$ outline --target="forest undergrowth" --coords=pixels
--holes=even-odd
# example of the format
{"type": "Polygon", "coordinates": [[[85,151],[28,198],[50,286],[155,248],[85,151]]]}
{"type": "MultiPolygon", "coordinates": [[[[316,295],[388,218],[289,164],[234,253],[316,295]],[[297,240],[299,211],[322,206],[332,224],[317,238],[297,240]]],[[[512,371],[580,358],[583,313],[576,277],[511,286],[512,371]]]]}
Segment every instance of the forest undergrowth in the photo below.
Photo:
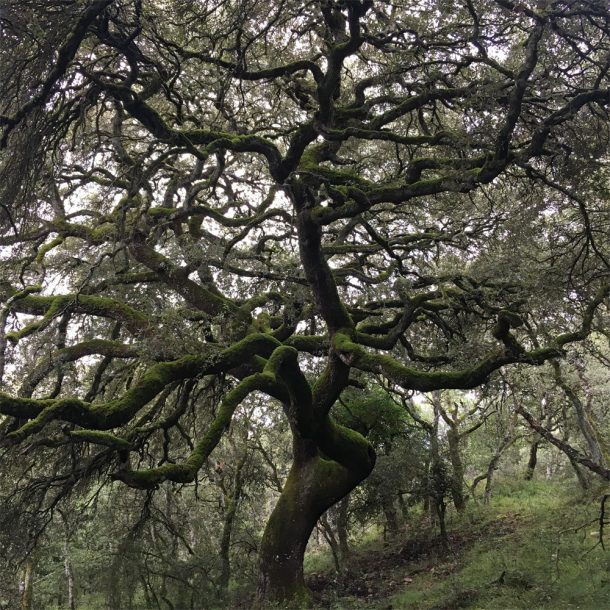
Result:
{"type": "Polygon", "coordinates": [[[444,545],[433,526],[423,515],[416,516],[404,530],[404,537],[384,541],[380,533],[371,532],[369,538],[354,546],[351,558],[346,561],[341,574],[333,570],[331,555],[323,552],[310,555],[306,561],[308,583],[314,593],[317,608],[388,610],[450,610],[460,608],[483,610],[542,609],[569,609],[596,610],[610,606],[610,535],[602,531],[604,545],[600,541],[599,516],[603,489],[583,495],[570,481],[518,481],[506,479],[498,482],[496,493],[489,505],[470,502],[463,515],[450,514],[448,545],[444,545]]]}

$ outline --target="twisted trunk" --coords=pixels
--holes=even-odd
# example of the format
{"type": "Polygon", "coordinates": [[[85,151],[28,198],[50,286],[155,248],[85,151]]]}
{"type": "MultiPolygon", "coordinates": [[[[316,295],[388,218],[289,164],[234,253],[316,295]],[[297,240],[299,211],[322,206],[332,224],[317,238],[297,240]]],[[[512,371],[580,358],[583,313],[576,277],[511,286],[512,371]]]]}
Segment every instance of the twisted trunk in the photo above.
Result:
{"type": "Polygon", "coordinates": [[[303,559],[308,540],[320,516],[329,508],[344,497],[371,472],[374,464],[374,455],[365,439],[358,435],[350,437],[369,455],[368,460],[362,460],[362,453],[356,455],[352,464],[343,465],[336,461],[323,458],[315,443],[308,441],[296,440],[294,461],[277,504],[271,515],[264,532],[260,552],[259,579],[255,608],[264,608],[271,604],[288,604],[292,608],[311,606],[311,595],[304,582],[303,559]]]}

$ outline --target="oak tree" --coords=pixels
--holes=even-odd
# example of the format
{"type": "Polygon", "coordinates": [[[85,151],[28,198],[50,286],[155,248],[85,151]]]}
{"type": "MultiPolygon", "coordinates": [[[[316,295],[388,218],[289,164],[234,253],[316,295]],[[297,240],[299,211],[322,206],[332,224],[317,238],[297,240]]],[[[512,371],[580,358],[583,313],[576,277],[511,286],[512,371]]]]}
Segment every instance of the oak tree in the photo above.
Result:
{"type": "Polygon", "coordinates": [[[332,410],[345,389],[375,375],[408,392],[474,388],[507,365],[538,365],[561,356],[594,328],[609,295],[607,165],[610,46],[610,16],[606,0],[332,0],[261,2],[254,0],[3,0],[0,5],[0,174],[1,424],[4,461],[17,453],[37,461],[38,472],[48,468],[48,486],[38,486],[40,506],[49,509],[80,480],[97,472],[138,489],[193,482],[231,423],[235,411],[253,392],[265,397],[269,409],[282,409],[293,436],[293,463],[262,537],[258,601],[310,598],[303,579],[303,553],[317,518],[368,476],[376,460],[372,446],[362,435],[333,421],[332,410]]]}

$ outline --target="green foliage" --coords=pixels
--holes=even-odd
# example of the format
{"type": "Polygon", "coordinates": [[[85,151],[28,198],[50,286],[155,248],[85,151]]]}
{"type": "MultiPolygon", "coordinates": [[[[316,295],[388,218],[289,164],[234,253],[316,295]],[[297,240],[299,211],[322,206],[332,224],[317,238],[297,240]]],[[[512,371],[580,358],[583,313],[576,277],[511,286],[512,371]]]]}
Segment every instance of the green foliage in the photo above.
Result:
{"type": "MultiPolygon", "coordinates": [[[[599,344],[608,329],[608,158],[610,22],[604,0],[476,0],[265,2],[258,0],[0,0],[0,234],[0,561],[13,588],[22,562],[42,579],[36,604],[65,605],[60,586],[75,580],[81,603],[119,608],[229,605],[259,576],[258,600],[308,601],[301,567],[304,548],[319,516],[336,559],[368,524],[397,540],[414,513],[437,516],[445,545],[445,496],[464,509],[462,483],[486,472],[489,500],[494,472],[511,458],[516,471],[528,446],[537,448],[538,437],[519,428],[520,413],[548,445],[561,446],[572,462],[546,458],[549,477],[574,467],[584,488],[590,485],[579,464],[610,477],[605,377],[610,358],[599,344]],[[478,402],[460,422],[435,405],[433,423],[408,405],[424,400],[413,393],[476,389],[487,382],[495,410],[468,448],[458,429],[475,430],[478,402]],[[569,355],[556,378],[511,373],[569,355]]],[[[482,595],[467,570],[448,594],[446,605],[458,607],[482,595]]],[[[21,602],[29,607],[30,589],[25,582],[21,602]]]]}
{"type": "Polygon", "coordinates": [[[462,607],[480,610],[515,608],[580,608],[590,610],[605,607],[610,595],[610,583],[607,578],[610,561],[608,554],[600,545],[596,546],[598,532],[595,520],[599,507],[598,501],[583,500],[579,497],[573,483],[545,481],[538,482],[503,479],[499,485],[492,507],[477,507],[450,525],[455,535],[472,540],[472,546],[454,563],[436,565],[434,570],[415,577],[406,590],[387,600],[395,608],[406,607],[421,610],[462,607]]]}
{"type": "Polygon", "coordinates": [[[409,419],[405,409],[391,399],[387,392],[380,389],[368,389],[364,390],[349,390],[344,393],[342,399],[335,407],[333,413],[340,423],[364,434],[376,447],[392,441],[392,439],[404,434],[409,419]]]}

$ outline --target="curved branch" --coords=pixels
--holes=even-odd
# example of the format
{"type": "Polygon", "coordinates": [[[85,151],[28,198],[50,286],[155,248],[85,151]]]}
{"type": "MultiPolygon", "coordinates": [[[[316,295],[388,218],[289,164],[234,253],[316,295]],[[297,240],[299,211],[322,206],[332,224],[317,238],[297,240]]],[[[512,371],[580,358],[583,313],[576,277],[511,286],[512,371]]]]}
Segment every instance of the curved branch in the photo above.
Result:
{"type": "Polygon", "coordinates": [[[556,437],[538,421],[523,406],[519,405],[516,408],[516,412],[523,416],[533,430],[534,430],[544,438],[557,447],[573,461],[582,465],[599,475],[603,478],[610,481],[610,470],[595,462],[578,451],[566,442],[556,437]]]}
{"type": "Polygon", "coordinates": [[[55,352],[44,362],[35,367],[27,376],[20,387],[19,396],[24,397],[30,397],[37,386],[47,374],[59,365],[69,362],[73,362],[83,357],[96,354],[112,358],[134,358],[138,356],[139,352],[135,347],[116,341],[112,341],[95,339],[60,349],[55,352]]]}
{"type": "Polygon", "coordinates": [[[56,420],[66,421],[87,428],[106,430],[126,424],[149,402],[171,383],[202,375],[230,371],[249,361],[256,356],[269,357],[275,348],[281,344],[271,336],[264,334],[253,334],[225,350],[219,350],[214,346],[208,345],[209,354],[203,355],[190,355],[171,362],[162,362],[150,367],[134,385],[119,398],[105,403],[89,403],[77,398],[45,399],[17,398],[0,392],[0,413],[17,418],[26,418],[30,420],[21,427],[7,435],[7,440],[17,442],[42,429],[51,421],[56,420]]]}
{"type": "MultiPolygon", "coordinates": [[[[136,471],[118,471],[113,476],[132,487],[143,488],[153,488],[165,480],[183,483],[194,482],[198,472],[219,442],[231,422],[232,417],[239,404],[252,392],[258,390],[285,401],[295,388],[283,383],[282,376],[288,375],[291,381],[295,379],[296,350],[280,345],[272,353],[262,373],[256,373],[245,378],[225,396],[212,423],[204,436],[196,445],[194,450],[184,462],[177,464],[168,463],[156,468],[136,471]]],[[[309,387],[301,374],[300,388],[305,391],[309,387]]],[[[298,399],[307,399],[306,394],[298,399]]]]}
{"type": "Polygon", "coordinates": [[[7,125],[0,141],[0,149],[5,148],[9,134],[34,108],[42,106],[47,102],[56,84],[64,75],[70,63],[74,58],[90,26],[105,9],[112,4],[115,0],[95,0],[84,10],[65,43],[58,49],[55,55],[56,62],[41,87],[40,91],[18,110],[12,117],[0,116],[0,125],[7,125]]]}

